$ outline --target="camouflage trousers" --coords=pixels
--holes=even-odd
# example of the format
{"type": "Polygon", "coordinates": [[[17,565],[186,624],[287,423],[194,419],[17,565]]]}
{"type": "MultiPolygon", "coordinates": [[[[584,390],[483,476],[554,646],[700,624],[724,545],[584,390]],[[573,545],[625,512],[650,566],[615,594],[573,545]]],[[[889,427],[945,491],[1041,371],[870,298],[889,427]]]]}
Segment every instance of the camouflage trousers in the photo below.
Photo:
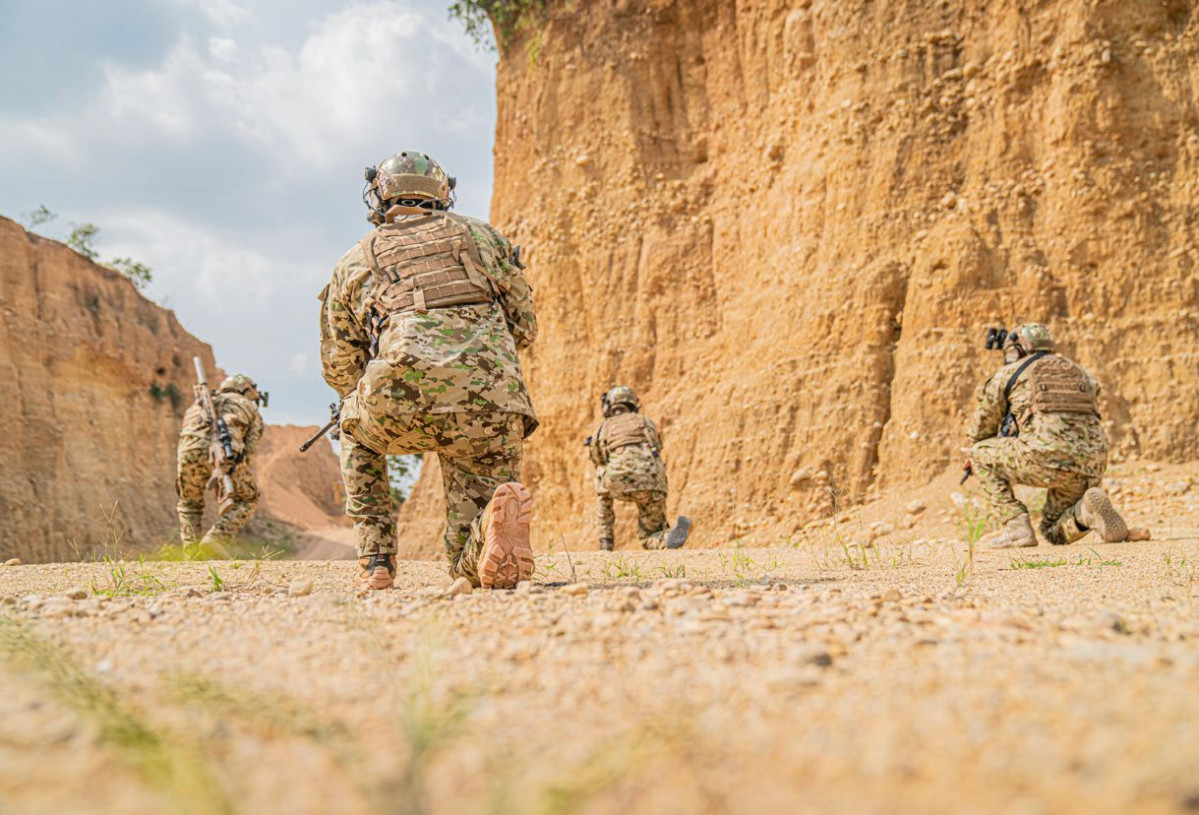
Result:
{"type": "Polygon", "coordinates": [[[1078,521],[1076,507],[1086,490],[1099,484],[1106,465],[1106,456],[1091,463],[1091,473],[1082,473],[1051,466],[1045,453],[1030,447],[1018,438],[992,438],[977,443],[971,448],[970,460],[988,503],[992,520],[1001,525],[1029,510],[1015,497],[1013,486],[1018,485],[1048,488],[1040,525],[1040,532],[1053,544],[1066,544],[1082,536],[1087,530],[1078,521]]]}
{"type": "MultiPolygon", "coordinates": [[[[396,436],[388,448],[388,454],[437,453],[441,464],[446,518],[444,544],[451,577],[467,577],[475,587],[479,585],[477,561],[483,543],[482,515],[499,485],[519,480],[521,471],[524,419],[515,413],[475,414],[444,413],[421,416],[410,430],[396,436]]],[[[346,514],[353,520],[359,558],[380,554],[394,554],[398,551],[396,526],[386,464],[386,455],[375,451],[343,432],[341,440],[341,463],[346,492],[346,514]]]]}
{"type": "Polygon", "coordinates": [[[668,528],[666,516],[666,493],[657,491],[637,491],[617,495],[605,494],[597,494],[597,519],[600,538],[614,539],[615,510],[613,503],[617,500],[631,503],[636,507],[638,515],[638,537],[644,549],[660,549],[664,544],[663,538],[668,528]]]}
{"type": "MultiPolygon", "coordinates": [[[[183,543],[193,543],[199,541],[205,500],[205,489],[213,471],[207,448],[185,448],[178,451],[176,491],[179,498],[177,509],[180,526],[180,538],[183,543]]],[[[260,494],[254,480],[251,461],[247,459],[237,465],[231,475],[234,487],[232,507],[214,523],[204,536],[204,540],[232,538],[245,526],[255,511],[260,494]]]]}

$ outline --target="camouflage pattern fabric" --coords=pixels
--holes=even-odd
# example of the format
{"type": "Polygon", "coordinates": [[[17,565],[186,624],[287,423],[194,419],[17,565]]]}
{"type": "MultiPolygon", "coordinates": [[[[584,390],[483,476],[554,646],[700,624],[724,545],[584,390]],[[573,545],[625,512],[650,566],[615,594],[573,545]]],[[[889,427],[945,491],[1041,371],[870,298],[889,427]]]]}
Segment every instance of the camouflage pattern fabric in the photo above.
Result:
{"type": "Polygon", "coordinates": [[[413,424],[417,417],[443,413],[511,413],[524,417],[523,436],[531,434],[538,423],[524,383],[517,352],[529,346],[538,334],[531,289],[521,270],[509,263],[511,245],[499,232],[480,220],[465,218],[499,292],[495,303],[397,313],[390,316],[382,327],[377,357],[370,361],[369,307],[377,285],[360,246],[356,245],[337,263],[329,286],[321,293],[321,348],[324,379],[344,398],[342,427],[376,451],[390,451],[391,441],[413,424]]]}
{"type": "Polygon", "coordinates": [[[661,548],[663,536],[667,530],[666,510],[667,482],[664,464],[653,452],[662,448],[662,438],[655,424],[648,417],[642,417],[649,443],[624,446],[612,451],[607,443],[608,433],[613,417],[606,418],[595,434],[593,443],[589,448],[589,454],[596,467],[597,520],[600,538],[614,539],[614,501],[630,502],[636,506],[638,514],[638,535],[643,547],[649,549],[661,548]]]}
{"type": "Polygon", "coordinates": [[[662,437],[653,421],[643,417],[649,443],[627,446],[611,451],[606,443],[607,432],[611,418],[605,420],[600,426],[589,449],[591,459],[596,465],[596,492],[600,495],[610,495],[623,499],[628,495],[641,492],[660,492],[665,494],[668,490],[665,468],[661,458],[653,454],[662,448],[662,437]]]}
{"type": "Polygon", "coordinates": [[[355,522],[359,557],[398,551],[384,455],[436,451],[443,466],[447,524],[445,544],[451,575],[467,577],[478,586],[477,559],[481,542],[479,518],[495,490],[502,482],[519,480],[522,442],[538,425],[523,379],[516,350],[528,347],[538,334],[531,289],[521,270],[510,263],[511,244],[487,223],[464,217],[498,291],[496,302],[390,314],[380,333],[377,357],[370,359],[369,310],[378,284],[358,243],[336,265],[329,285],[321,294],[321,352],[324,379],[342,396],[342,467],[347,495],[347,513],[355,522]]]}
{"type": "MultiPolygon", "coordinates": [[[[255,510],[260,495],[253,474],[253,457],[263,431],[263,423],[257,405],[239,393],[224,390],[213,395],[214,405],[228,426],[234,452],[242,460],[234,467],[231,477],[234,485],[233,506],[215,522],[204,538],[232,538],[243,528],[255,510]]],[[[181,541],[190,544],[199,540],[205,501],[205,489],[213,471],[213,464],[209,456],[210,437],[209,422],[201,405],[197,403],[191,406],[185,414],[177,450],[177,474],[176,489],[179,500],[177,507],[181,541]]]]}
{"type": "MultiPolygon", "coordinates": [[[[437,413],[418,417],[403,434],[393,438],[388,452],[397,454],[436,452],[441,462],[446,509],[445,549],[451,577],[467,577],[476,588],[479,584],[477,562],[483,544],[481,518],[497,486],[520,478],[525,417],[518,414],[437,413]]],[[[350,435],[342,434],[341,461],[347,496],[347,513],[354,522],[360,558],[397,552],[396,530],[385,457],[350,435]]]]}
{"type": "Polygon", "coordinates": [[[1003,417],[1009,408],[1003,392],[1009,379],[1024,360],[1019,360],[1003,366],[979,389],[976,408],[968,429],[968,439],[971,443],[969,457],[987,498],[992,519],[1001,524],[1028,510],[1015,498],[1012,487],[1016,484],[1048,488],[1046,504],[1042,514],[1041,531],[1052,543],[1063,543],[1077,536],[1072,529],[1074,515],[1072,507],[1089,487],[1098,485],[1106,469],[1107,443],[1098,416],[1073,413],[1032,413],[1031,369],[1026,369],[1010,393],[1010,410],[1017,418],[1020,431],[1018,437],[1004,438],[998,436],[1003,417]]]}
{"type": "MultiPolygon", "coordinates": [[[[972,464],[990,508],[992,518],[1000,525],[1027,511],[1026,507],[1016,499],[1013,489],[1014,484],[1047,488],[1046,502],[1042,511],[1040,530],[1047,540],[1056,544],[1070,543],[1086,531],[1077,527],[1074,507],[1088,488],[1099,485],[1102,478],[1059,468],[1040,451],[1032,448],[1019,438],[991,438],[973,445],[970,454],[972,464]]],[[[1102,461],[1093,463],[1091,470],[1098,468],[1102,474],[1102,461]]]]}
{"type": "Polygon", "coordinates": [[[600,538],[614,539],[615,510],[614,505],[615,500],[632,503],[636,507],[638,515],[638,536],[642,546],[646,549],[661,549],[664,544],[664,536],[668,529],[666,514],[666,495],[665,491],[648,490],[621,493],[619,499],[605,492],[597,495],[597,521],[600,538]]]}

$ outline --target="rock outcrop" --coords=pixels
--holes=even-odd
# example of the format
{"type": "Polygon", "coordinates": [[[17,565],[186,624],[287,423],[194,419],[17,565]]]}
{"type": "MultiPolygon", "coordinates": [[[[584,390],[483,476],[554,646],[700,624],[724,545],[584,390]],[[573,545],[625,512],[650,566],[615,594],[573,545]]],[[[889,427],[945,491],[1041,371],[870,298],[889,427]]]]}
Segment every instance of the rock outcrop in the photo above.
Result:
{"type": "Polygon", "coordinates": [[[1104,385],[1102,404],[1115,454],[1178,461],[1199,456],[1199,278],[1196,274],[1199,130],[1193,89],[1199,77],[1199,22],[1185,0],[968,0],[964,2],[626,0],[550,1],[547,22],[506,43],[499,65],[494,222],[526,247],[543,333],[525,363],[543,425],[528,448],[526,475],[535,488],[542,546],[563,529],[590,543],[590,470],[580,442],[598,422],[598,394],[615,382],[633,385],[664,428],[672,507],[697,515],[698,543],[777,542],[806,520],[894,483],[923,482],[961,460],[962,429],[979,379],[1000,362],[982,349],[986,326],[1040,320],[1056,331],[1062,349],[1092,370],[1104,385]]]}
{"type": "Polygon", "coordinates": [[[175,448],[183,412],[192,400],[193,356],[200,356],[215,383],[222,377],[209,346],[185,331],[172,312],[146,299],[122,274],[91,262],[60,243],[28,233],[12,221],[0,218],[0,473],[0,558],[18,557],[25,561],[67,560],[102,552],[130,552],[155,547],[176,535],[175,448]]]}

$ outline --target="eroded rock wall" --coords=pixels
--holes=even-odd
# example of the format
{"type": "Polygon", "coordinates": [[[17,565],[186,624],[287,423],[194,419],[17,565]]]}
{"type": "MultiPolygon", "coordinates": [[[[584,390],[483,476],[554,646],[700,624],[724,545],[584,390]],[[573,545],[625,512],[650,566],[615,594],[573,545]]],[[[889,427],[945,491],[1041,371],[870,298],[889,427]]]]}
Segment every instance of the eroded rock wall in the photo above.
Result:
{"type": "Polygon", "coordinates": [[[176,534],[174,478],[176,441],[184,409],[192,402],[193,356],[200,355],[214,383],[224,375],[215,365],[211,348],[185,331],[173,313],[144,298],[121,274],[90,262],[61,244],[29,233],[10,220],[0,220],[0,558],[18,557],[26,561],[68,560],[100,551],[131,552],[158,546],[176,534]]]}
{"type": "Polygon", "coordinates": [[[1044,320],[1065,351],[1093,370],[1104,386],[1102,405],[1116,458],[1138,455],[1179,462],[1199,455],[1199,284],[1195,228],[1199,155],[1195,3],[1178,0],[967,0],[963,2],[842,0],[598,0],[553,4],[545,27],[508,43],[499,64],[494,221],[526,248],[543,332],[525,363],[543,425],[528,448],[527,477],[537,489],[540,545],[564,533],[592,546],[590,472],[581,442],[599,421],[598,394],[615,383],[632,384],[664,430],[673,510],[697,516],[698,543],[777,542],[806,520],[894,483],[924,482],[960,461],[963,430],[977,383],[1001,361],[982,347],[986,326],[1044,320]]]}

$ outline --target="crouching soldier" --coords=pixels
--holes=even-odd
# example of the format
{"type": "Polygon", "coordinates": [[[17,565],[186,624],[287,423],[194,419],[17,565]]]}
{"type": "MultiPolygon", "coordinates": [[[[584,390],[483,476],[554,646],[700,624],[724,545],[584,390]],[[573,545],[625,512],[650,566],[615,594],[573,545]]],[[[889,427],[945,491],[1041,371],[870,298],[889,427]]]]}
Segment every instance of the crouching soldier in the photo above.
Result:
{"type": "Polygon", "coordinates": [[[213,526],[200,538],[199,534],[204,508],[204,492],[219,464],[214,459],[214,440],[213,421],[201,396],[185,413],[177,449],[177,506],[181,539],[184,544],[199,542],[211,548],[220,556],[228,555],[225,547],[249,521],[257,505],[259,494],[253,470],[253,458],[263,431],[263,423],[258,405],[265,402],[265,396],[247,375],[238,374],[224,379],[216,393],[211,394],[212,405],[217,415],[217,423],[227,430],[232,460],[225,471],[217,474],[222,483],[226,474],[231,481],[232,490],[219,485],[221,512],[213,526]]]}
{"type": "Polygon", "coordinates": [[[993,518],[1001,527],[979,541],[994,548],[1029,547],[1038,545],[1026,507],[1016,499],[1012,486],[1018,484],[1048,489],[1039,530],[1051,544],[1069,544],[1093,530],[1107,543],[1148,538],[1146,530],[1130,530],[1104,490],[1098,488],[1107,465],[1107,443],[1098,414],[1098,385],[1091,375],[1077,364],[1055,353],[1051,335],[1044,325],[1032,323],[1018,327],[1000,340],[1006,363],[979,388],[976,410],[969,426],[967,471],[978,475],[993,518]]]}
{"type": "Polygon", "coordinates": [[[445,501],[445,548],[450,574],[485,588],[510,588],[533,575],[534,563],[530,546],[531,497],[520,480],[523,441],[538,425],[524,382],[517,352],[533,343],[537,328],[530,287],[509,241],[486,222],[450,213],[455,183],[428,154],[406,150],[367,170],[368,219],[378,226],[341,257],[321,298],[321,348],[324,379],[342,396],[340,454],[349,515],[354,523],[363,586],[378,590],[392,587],[396,572],[397,535],[386,464],[387,454],[437,453],[441,464],[445,501]]]}
{"type": "Polygon", "coordinates": [[[604,419],[594,436],[587,440],[591,459],[596,466],[597,519],[599,528],[599,548],[608,552],[614,549],[615,501],[632,503],[638,511],[638,536],[645,549],[680,548],[687,540],[691,522],[686,516],[679,516],[674,527],[668,528],[666,516],[667,482],[664,465],[660,456],[662,440],[654,422],[640,413],[640,401],[629,386],[617,386],[602,397],[604,419]]]}

